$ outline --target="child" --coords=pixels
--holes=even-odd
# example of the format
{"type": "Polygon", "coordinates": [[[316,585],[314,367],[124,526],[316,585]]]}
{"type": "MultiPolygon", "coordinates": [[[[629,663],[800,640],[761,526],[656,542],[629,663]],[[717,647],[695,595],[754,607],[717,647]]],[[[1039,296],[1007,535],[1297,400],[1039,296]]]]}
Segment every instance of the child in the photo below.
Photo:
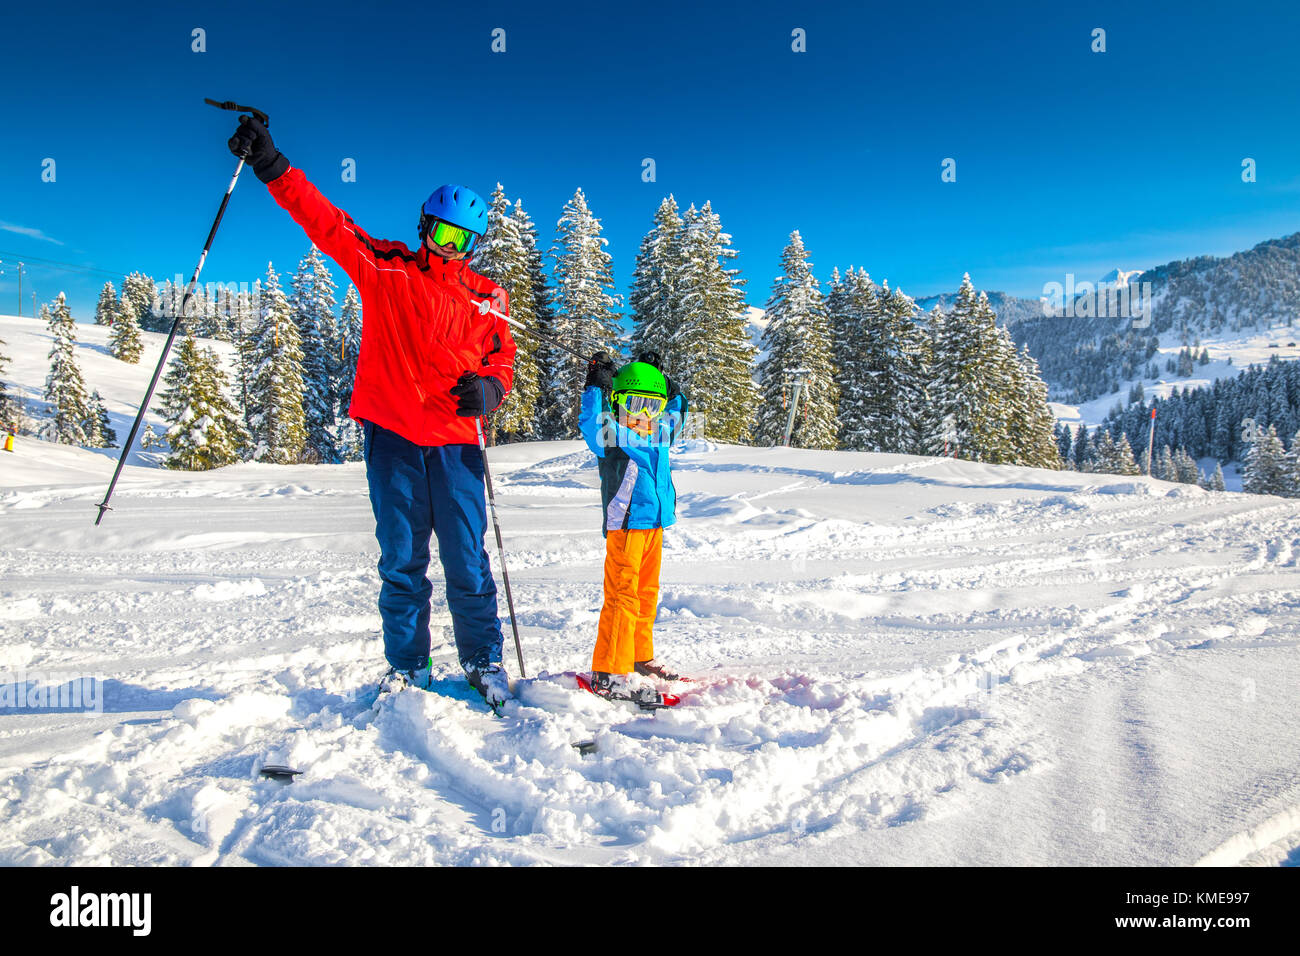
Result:
{"type": "Polygon", "coordinates": [[[662,696],[647,678],[671,681],[680,678],[654,660],[652,630],[657,610],[663,529],[675,523],[675,496],[668,451],[685,418],[688,402],[658,368],[658,356],[652,353],[614,373],[614,363],[606,352],[597,352],[590,362],[583,396],[580,424],[583,437],[599,460],[606,545],[603,604],[592,662],[592,688],[599,696],[657,704],[662,696]]]}

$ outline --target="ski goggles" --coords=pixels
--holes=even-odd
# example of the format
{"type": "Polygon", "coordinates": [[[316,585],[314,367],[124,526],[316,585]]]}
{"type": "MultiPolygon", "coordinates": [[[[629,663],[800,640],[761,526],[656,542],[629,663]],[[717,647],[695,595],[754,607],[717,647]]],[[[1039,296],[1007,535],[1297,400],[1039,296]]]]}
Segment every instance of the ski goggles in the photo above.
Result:
{"type": "Polygon", "coordinates": [[[471,251],[479,235],[468,229],[454,225],[438,219],[433,219],[428,235],[432,237],[434,244],[440,246],[450,245],[457,251],[462,253],[471,251]]]}
{"type": "Polygon", "coordinates": [[[628,416],[632,417],[643,414],[650,418],[658,418],[664,411],[668,400],[664,396],[630,392],[620,392],[613,396],[614,401],[622,406],[628,416]]]}

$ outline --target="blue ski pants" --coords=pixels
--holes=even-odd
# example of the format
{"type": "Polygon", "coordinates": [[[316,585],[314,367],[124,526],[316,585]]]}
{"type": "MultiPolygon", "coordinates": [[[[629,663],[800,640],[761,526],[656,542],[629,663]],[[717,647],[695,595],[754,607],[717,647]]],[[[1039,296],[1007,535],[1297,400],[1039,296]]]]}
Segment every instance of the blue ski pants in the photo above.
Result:
{"type": "Polygon", "coordinates": [[[363,423],[366,470],[380,553],[378,568],[381,580],[379,601],[386,659],[394,668],[409,669],[424,666],[430,653],[430,601],[433,589],[428,577],[431,537],[436,534],[460,664],[500,662],[503,638],[497,611],[497,592],[484,542],[487,525],[482,457],[478,445],[418,446],[396,433],[367,421],[363,423]]]}

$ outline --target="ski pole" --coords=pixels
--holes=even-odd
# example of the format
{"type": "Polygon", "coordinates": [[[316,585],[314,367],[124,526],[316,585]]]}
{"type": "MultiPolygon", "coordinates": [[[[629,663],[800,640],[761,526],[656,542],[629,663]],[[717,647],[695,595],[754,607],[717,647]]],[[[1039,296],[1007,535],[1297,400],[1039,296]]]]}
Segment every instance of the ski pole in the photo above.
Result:
{"type": "Polygon", "coordinates": [[[567,352],[584,363],[588,362],[589,358],[568,347],[553,337],[540,332],[492,308],[491,300],[486,299],[475,302],[481,314],[491,314],[501,319],[513,327],[530,335],[535,338],[553,345],[567,352]]]}
{"type": "MultiPolygon", "coordinates": [[[[108,503],[113,493],[162,372],[169,352],[182,323],[205,261],[245,162],[240,158],[220,205],[189,283],[184,294],[179,312],[175,317],[142,404],[133,423],[103,501],[99,504],[95,525],[99,525],[106,511],[111,509],[108,503]]],[[[265,125],[269,126],[269,117],[260,110],[238,105],[230,101],[220,102],[205,98],[205,103],[221,109],[252,113],[265,125]]]]}
{"type": "MultiPolygon", "coordinates": [[[[508,605],[513,635],[519,666],[519,678],[527,678],[523,659],[521,645],[506,563],[502,536],[497,512],[482,423],[486,419],[485,415],[475,417],[477,437],[483,464],[487,497],[489,504],[500,558],[503,583],[508,605]]],[[[486,408],[486,394],[481,380],[479,386],[483,407],[486,408]]]]}

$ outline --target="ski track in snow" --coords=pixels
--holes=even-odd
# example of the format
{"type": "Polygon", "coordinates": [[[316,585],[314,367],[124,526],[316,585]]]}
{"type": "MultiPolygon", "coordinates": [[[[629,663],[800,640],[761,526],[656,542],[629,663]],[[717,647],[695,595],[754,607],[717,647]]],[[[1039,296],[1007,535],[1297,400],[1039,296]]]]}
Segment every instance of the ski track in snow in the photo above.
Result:
{"type": "MultiPolygon", "coordinates": [[[[577,443],[504,447],[498,498],[530,677],[497,720],[459,677],[438,586],[434,596],[435,693],[407,690],[372,708],[381,661],[373,531],[361,467],[239,467],[196,476],[130,469],[102,529],[90,524],[104,485],[85,481],[102,457],[32,443],[34,477],[2,493],[0,670],[34,680],[102,676],[102,715],[0,708],[0,863],[247,865],[633,863],[881,862],[992,862],[1002,846],[1012,862],[1271,864],[1296,861],[1300,838],[1294,695],[1300,602],[1297,503],[1145,481],[893,456],[748,449],[693,443],[677,470],[680,524],[667,534],[657,639],[660,655],[697,676],[674,710],[628,713],[577,691],[566,673],[588,665],[601,596],[602,548],[593,460],[577,443]],[[1291,752],[1244,746],[1263,722],[1291,752]],[[305,771],[288,786],[258,775],[270,763],[305,771]],[[1219,763],[1195,768],[1192,747],[1211,748],[1219,763]],[[1201,741],[1196,713],[1213,715],[1216,731],[1201,741]],[[571,744],[591,739],[597,752],[583,756],[571,744]],[[1011,807],[1016,825],[993,822],[1011,807]],[[1207,688],[1194,706],[1186,688],[1207,688]]],[[[506,621],[506,664],[516,670],[506,621]]]]}

